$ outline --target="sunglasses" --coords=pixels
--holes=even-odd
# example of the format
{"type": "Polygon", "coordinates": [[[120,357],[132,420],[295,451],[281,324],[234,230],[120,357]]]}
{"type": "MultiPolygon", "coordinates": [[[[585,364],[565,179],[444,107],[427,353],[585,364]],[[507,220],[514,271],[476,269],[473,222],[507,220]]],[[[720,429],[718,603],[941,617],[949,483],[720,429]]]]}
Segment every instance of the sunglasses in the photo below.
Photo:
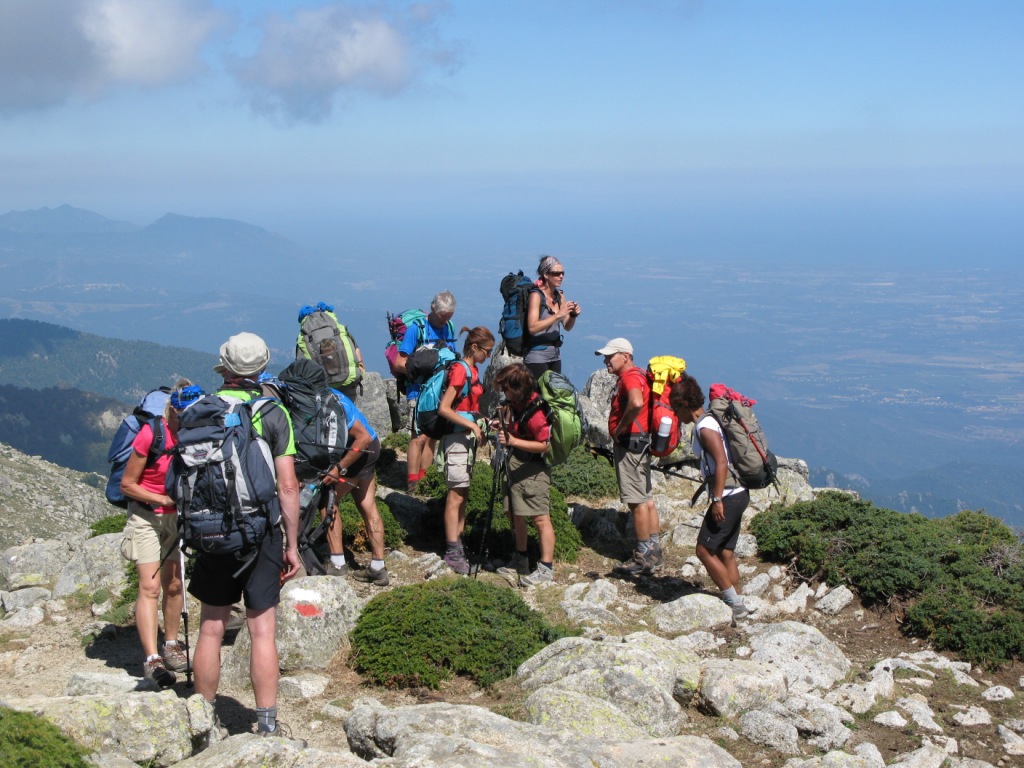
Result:
{"type": "Polygon", "coordinates": [[[555,277],[561,277],[565,275],[564,271],[550,271],[546,274],[555,277]]]}

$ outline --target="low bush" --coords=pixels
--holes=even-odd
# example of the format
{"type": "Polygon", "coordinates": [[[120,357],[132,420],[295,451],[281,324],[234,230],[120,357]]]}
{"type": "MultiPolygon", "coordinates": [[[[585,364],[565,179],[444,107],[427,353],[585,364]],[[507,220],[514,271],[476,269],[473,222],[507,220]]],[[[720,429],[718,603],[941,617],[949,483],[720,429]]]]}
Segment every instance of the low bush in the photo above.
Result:
{"type": "Polygon", "coordinates": [[[595,500],[618,496],[618,487],[614,469],[606,458],[595,456],[583,446],[577,446],[569,455],[565,462],[552,469],[552,483],[564,496],[595,500]]]}
{"type": "MultiPolygon", "coordinates": [[[[345,545],[356,551],[369,551],[369,543],[366,537],[366,529],[361,515],[351,495],[344,498],[338,505],[343,527],[343,538],[345,545]]],[[[394,517],[389,506],[381,500],[377,500],[376,505],[384,527],[384,546],[395,550],[404,544],[406,532],[394,517]]]]}
{"type": "Polygon", "coordinates": [[[0,706],[0,752],[5,768],[89,768],[85,758],[88,752],[77,745],[50,722],[32,714],[13,710],[0,706]]]}
{"type": "Polygon", "coordinates": [[[929,639],[939,649],[956,651],[969,661],[993,665],[1024,657],[1024,545],[1002,521],[979,512],[965,511],[938,520],[892,511],[842,493],[828,492],[809,502],[774,507],[753,519],[750,531],[757,537],[759,552],[766,559],[790,562],[804,579],[850,584],[867,603],[906,606],[905,633],[929,639]]]}
{"type": "Polygon", "coordinates": [[[549,624],[541,614],[530,609],[515,591],[472,579],[440,578],[425,583],[400,587],[375,597],[365,607],[352,634],[352,662],[355,669],[366,674],[377,684],[389,687],[424,687],[436,689],[446,680],[462,674],[485,688],[512,674],[518,665],[552,642],[568,634],[567,630],[549,624]]]}
{"type": "Polygon", "coordinates": [[[381,441],[383,449],[391,449],[396,451],[407,452],[411,437],[408,432],[392,432],[381,441]]]}
{"type": "Polygon", "coordinates": [[[113,514],[95,521],[90,526],[90,534],[89,538],[112,533],[118,533],[122,532],[125,526],[127,517],[126,513],[122,512],[113,514]]]}

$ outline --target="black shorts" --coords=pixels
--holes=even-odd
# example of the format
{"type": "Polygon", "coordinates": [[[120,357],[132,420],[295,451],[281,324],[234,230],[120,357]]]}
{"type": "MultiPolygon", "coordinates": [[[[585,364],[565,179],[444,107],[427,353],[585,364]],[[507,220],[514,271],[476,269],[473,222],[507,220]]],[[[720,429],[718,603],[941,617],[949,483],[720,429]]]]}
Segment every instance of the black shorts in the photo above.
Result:
{"type": "Polygon", "coordinates": [[[380,443],[378,438],[374,438],[364,452],[360,454],[358,458],[348,469],[346,477],[352,480],[360,480],[372,478],[375,471],[375,468],[380,456],[381,448],[380,443]]]}
{"type": "Polygon", "coordinates": [[[280,601],[281,575],[284,568],[283,547],[283,534],[279,525],[270,525],[256,557],[237,577],[233,576],[244,561],[233,556],[200,554],[196,560],[188,592],[201,602],[213,606],[230,606],[244,596],[245,607],[254,610],[261,610],[277,606],[280,601]]]}
{"type": "Polygon", "coordinates": [[[749,504],[749,492],[745,489],[741,492],[723,496],[725,518],[721,524],[716,523],[710,505],[706,513],[696,542],[714,553],[720,550],[735,550],[740,532],[743,513],[749,504]]]}

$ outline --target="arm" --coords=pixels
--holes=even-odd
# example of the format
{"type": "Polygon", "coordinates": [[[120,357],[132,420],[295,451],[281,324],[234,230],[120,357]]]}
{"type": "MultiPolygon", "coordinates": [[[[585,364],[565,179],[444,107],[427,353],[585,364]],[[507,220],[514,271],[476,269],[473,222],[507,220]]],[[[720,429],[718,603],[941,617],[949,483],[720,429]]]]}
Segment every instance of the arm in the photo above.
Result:
{"type": "Polygon", "coordinates": [[[449,384],[445,390],[438,408],[439,415],[456,425],[462,427],[468,427],[473,433],[477,440],[478,444],[482,444],[483,440],[483,434],[480,428],[475,421],[471,421],[460,415],[454,409],[454,403],[458,393],[459,387],[449,384]]]}
{"type": "Polygon", "coordinates": [[[144,489],[139,483],[147,462],[147,457],[133,449],[121,480],[120,489],[125,496],[139,502],[153,507],[174,506],[173,500],[165,494],[160,494],[144,489]]]}
{"type": "Polygon", "coordinates": [[[285,570],[282,574],[282,582],[290,579],[298,573],[300,566],[300,561],[297,547],[299,515],[299,484],[295,474],[293,457],[290,455],[276,456],[274,462],[277,476],[278,492],[287,543],[284,555],[285,570]]]}
{"type": "Polygon", "coordinates": [[[633,422],[637,419],[645,405],[645,401],[642,389],[638,387],[627,390],[627,404],[618,425],[616,434],[611,437],[616,438],[629,434],[633,422]]]}
{"type": "Polygon", "coordinates": [[[529,292],[527,312],[527,328],[530,334],[536,335],[553,328],[560,320],[564,324],[568,321],[570,310],[568,302],[561,302],[547,318],[540,319],[541,293],[538,289],[529,292]]]}
{"type": "Polygon", "coordinates": [[[369,432],[361,422],[354,420],[349,428],[349,434],[351,438],[351,442],[341,460],[332,466],[324,478],[324,483],[331,484],[344,475],[340,470],[346,470],[354,464],[363,454],[373,441],[369,432]]]}
{"type": "Polygon", "coordinates": [[[725,485],[728,475],[728,460],[721,435],[713,429],[702,428],[699,433],[699,437],[702,449],[709,453],[715,462],[715,475],[708,480],[710,494],[719,501],[712,502],[711,509],[715,520],[720,523],[725,519],[724,506],[721,499],[725,489],[725,485]]]}

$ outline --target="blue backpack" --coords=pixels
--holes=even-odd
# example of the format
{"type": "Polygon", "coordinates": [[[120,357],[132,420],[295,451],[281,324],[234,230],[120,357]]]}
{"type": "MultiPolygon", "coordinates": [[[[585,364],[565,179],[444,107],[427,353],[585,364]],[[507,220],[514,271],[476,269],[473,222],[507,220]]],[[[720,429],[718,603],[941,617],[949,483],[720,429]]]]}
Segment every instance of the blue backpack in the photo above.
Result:
{"type": "MultiPolygon", "coordinates": [[[[453,365],[460,364],[466,368],[467,378],[461,392],[457,394],[453,408],[468,395],[472,382],[472,372],[468,363],[455,357],[448,349],[440,350],[439,357],[443,360],[433,374],[422,387],[416,401],[415,424],[417,434],[424,434],[433,439],[462,430],[439,413],[439,406],[448,382],[448,374],[453,365]]],[[[460,411],[459,413],[473,419],[473,415],[460,411]]]]}
{"type": "Polygon", "coordinates": [[[526,326],[526,317],[529,294],[536,289],[535,283],[520,270],[518,273],[510,273],[500,282],[500,292],[504,300],[504,304],[499,325],[499,332],[504,342],[506,353],[519,356],[525,355],[528,332],[526,326]]]}
{"type": "Polygon", "coordinates": [[[107,459],[111,466],[105,491],[106,500],[119,508],[128,508],[128,499],[121,493],[120,486],[127,463],[132,453],[132,445],[143,424],[149,423],[153,432],[153,439],[147,459],[147,466],[152,465],[162,453],[165,437],[162,417],[171,392],[170,387],[161,387],[147,393],[133,412],[123,419],[111,442],[107,459]]]}

